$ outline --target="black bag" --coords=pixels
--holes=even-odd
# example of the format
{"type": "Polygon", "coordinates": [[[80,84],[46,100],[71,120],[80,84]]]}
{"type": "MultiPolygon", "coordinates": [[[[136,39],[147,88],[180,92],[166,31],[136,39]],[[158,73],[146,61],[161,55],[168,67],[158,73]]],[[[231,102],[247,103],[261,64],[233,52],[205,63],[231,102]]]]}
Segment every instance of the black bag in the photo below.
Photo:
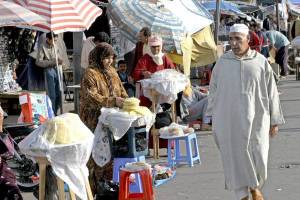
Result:
{"type": "Polygon", "coordinates": [[[110,181],[104,180],[100,180],[97,185],[97,189],[96,200],[118,200],[119,189],[119,185],[110,181]]]}
{"type": "Polygon", "coordinates": [[[124,136],[120,139],[116,141],[110,131],[109,132],[111,149],[113,158],[114,157],[135,157],[139,156],[146,155],[148,151],[148,145],[147,140],[146,125],[142,126],[136,127],[130,127],[124,136]]]}
{"type": "Polygon", "coordinates": [[[171,116],[170,116],[169,112],[165,111],[164,112],[158,113],[156,115],[155,124],[155,128],[158,129],[163,128],[161,127],[169,126],[172,122],[171,116]]]}

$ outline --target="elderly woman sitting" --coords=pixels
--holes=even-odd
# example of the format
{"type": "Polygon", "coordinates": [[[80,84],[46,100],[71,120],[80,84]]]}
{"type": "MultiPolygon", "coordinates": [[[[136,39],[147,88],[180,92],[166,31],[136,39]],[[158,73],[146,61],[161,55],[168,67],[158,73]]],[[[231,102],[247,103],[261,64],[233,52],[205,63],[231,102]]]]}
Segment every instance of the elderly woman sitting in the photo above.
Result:
{"type": "MultiPolygon", "coordinates": [[[[86,69],[81,82],[80,101],[80,116],[81,120],[85,123],[90,130],[94,132],[97,124],[100,111],[102,107],[121,107],[125,98],[128,96],[122,84],[116,71],[112,66],[113,59],[114,53],[112,46],[106,43],[100,43],[91,52],[89,56],[89,67],[86,69]]],[[[88,163],[88,167],[90,172],[90,182],[93,192],[95,192],[96,186],[99,180],[112,180],[112,161],[103,167],[98,167],[91,157],[88,163]]]]}

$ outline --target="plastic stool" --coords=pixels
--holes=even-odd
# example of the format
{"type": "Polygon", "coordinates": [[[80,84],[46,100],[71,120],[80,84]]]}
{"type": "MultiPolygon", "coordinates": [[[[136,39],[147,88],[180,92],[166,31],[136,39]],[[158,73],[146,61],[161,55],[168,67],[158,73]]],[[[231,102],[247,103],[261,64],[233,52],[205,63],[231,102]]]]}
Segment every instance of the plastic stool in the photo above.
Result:
{"type": "MultiPolygon", "coordinates": [[[[130,158],[114,158],[113,165],[113,181],[117,183],[119,183],[119,174],[120,168],[125,167],[126,163],[139,162],[143,161],[144,163],[145,161],[145,156],[138,156],[140,157],[130,158]]],[[[140,177],[137,173],[135,176],[135,182],[131,183],[130,186],[130,191],[133,192],[142,192],[141,181],[140,177]]]]}
{"type": "Polygon", "coordinates": [[[198,161],[199,164],[201,164],[201,161],[198,147],[196,135],[197,134],[193,133],[188,135],[180,137],[168,139],[168,162],[171,167],[173,167],[181,162],[187,162],[192,168],[194,165],[194,161],[198,161]],[[186,145],[186,156],[181,156],[180,151],[180,140],[184,140],[186,145]],[[192,148],[192,141],[194,144],[194,153],[193,155],[192,148]],[[172,155],[172,148],[174,145],[174,158],[172,155]]]}
{"type": "Polygon", "coordinates": [[[128,171],[124,168],[123,168],[121,169],[120,170],[120,183],[119,196],[119,200],[154,200],[154,195],[152,183],[152,179],[151,174],[149,169],[145,169],[133,171],[128,171]],[[140,175],[143,189],[143,193],[130,193],[129,190],[130,180],[130,175],[134,173],[138,173],[140,175]]]}

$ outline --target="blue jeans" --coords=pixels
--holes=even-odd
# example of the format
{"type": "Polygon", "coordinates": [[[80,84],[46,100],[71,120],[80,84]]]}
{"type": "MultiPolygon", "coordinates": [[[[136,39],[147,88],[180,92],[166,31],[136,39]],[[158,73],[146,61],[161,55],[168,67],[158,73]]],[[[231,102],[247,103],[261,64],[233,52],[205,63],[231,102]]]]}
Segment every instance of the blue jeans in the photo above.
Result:
{"type": "Polygon", "coordinates": [[[59,85],[59,81],[57,71],[55,68],[48,68],[46,69],[45,70],[46,84],[48,95],[51,100],[53,110],[55,115],[57,115],[57,112],[61,104],[61,94],[59,85]]]}

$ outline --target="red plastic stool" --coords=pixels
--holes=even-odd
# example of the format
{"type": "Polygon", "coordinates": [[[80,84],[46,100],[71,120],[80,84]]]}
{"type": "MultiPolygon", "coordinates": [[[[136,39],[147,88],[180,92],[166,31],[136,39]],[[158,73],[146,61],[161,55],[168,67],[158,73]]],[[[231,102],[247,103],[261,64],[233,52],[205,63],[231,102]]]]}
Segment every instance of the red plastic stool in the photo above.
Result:
{"type": "Polygon", "coordinates": [[[127,169],[121,167],[120,172],[120,181],[119,196],[119,200],[154,200],[154,195],[152,183],[152,177],[149,169],[145,169],[133,171],[132,170],[128,171],[127,169]],[[140,176],[141,180],[143,189],[143,193],[130,193],[129,189],[130,183],[130,175],[132,174],[136,174],[137,172],[140,176]]]}

